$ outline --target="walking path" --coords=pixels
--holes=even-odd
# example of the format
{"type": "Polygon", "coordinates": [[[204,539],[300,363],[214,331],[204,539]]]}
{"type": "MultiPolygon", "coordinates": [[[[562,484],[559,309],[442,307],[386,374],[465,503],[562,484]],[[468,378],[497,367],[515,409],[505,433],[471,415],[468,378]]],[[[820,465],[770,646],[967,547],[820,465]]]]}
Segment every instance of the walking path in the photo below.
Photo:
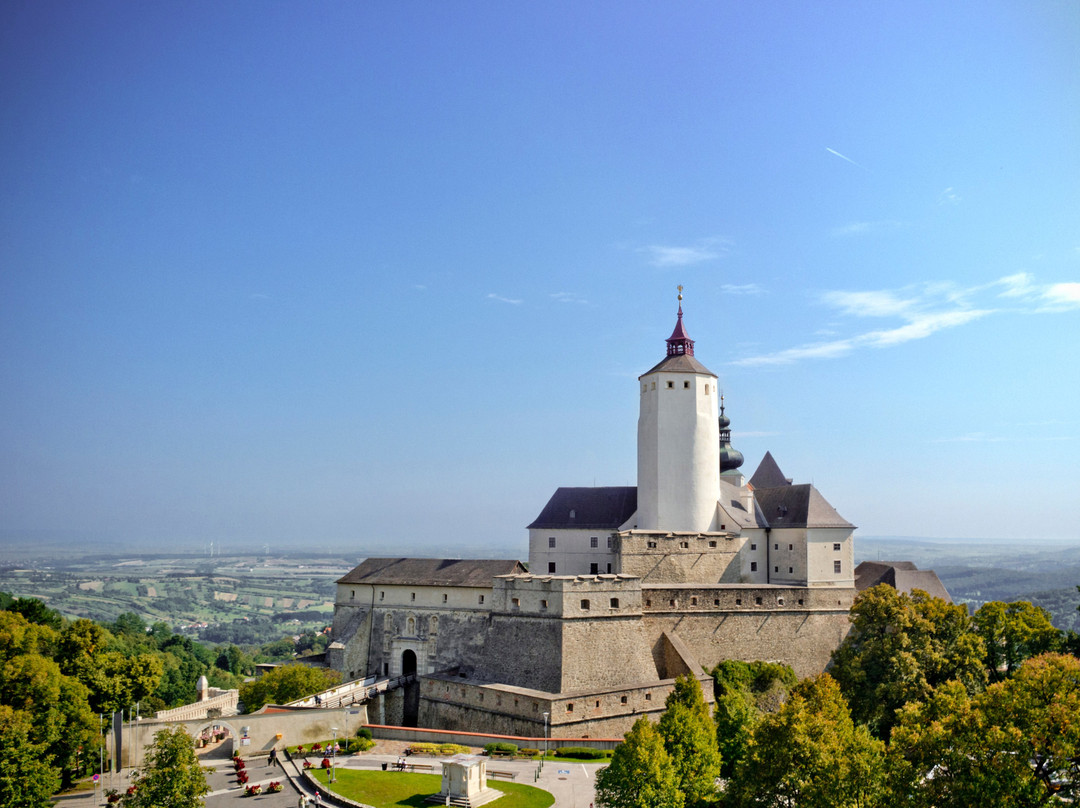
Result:
{"type": "MultiPolygon", "coordinates": [[[[244,796],[244,788],[237,785],[230,761],[218,759],[213,762],[214,768],[206,777],[211,790],[205,801],[207,808],[241,808],[235,802],[242,799],[248,808],[291,808],[297,805],[298,792],[292,783],[300,784],[309,798],[314,795],[302,776],[302,757],[291,765],[282,755],[278,765],[269,765],[265,758],[246,758],[249,785],[261,784],[265,787],[271,781],[280,781],[284,787],[282,792],[250,798],[244,796]],[[292,784],[283,767],[291,766],[292,784]]],[[[594,802],[595,772],[606,763],[573,763],[546,761],[536,780],[537,761],[495,759],[488,765],[491,770],[517,774],[513,782],[537,787],[550,792],[555,798],[554,808],[591,808],[594,802]]],[[[407,742],[379,741],[374,751],[365,754],[337,758],[339,769],[382,770],[383,764],[391,767],[404,753],[407,742]]],[[[56,797],[59,808],[95,808],[103,804],[100,789],[56,797]]],[[[105,776],[105,786],[124,791],[129,784],[130,770],[118,774],[105,776]]],[[[413,762],[433,765],[433,773],[440,774],[441,768],[437,758],[409,757],[413,762]]],[[[320,759],[312,757],[311,761],[317,765],[320,759]]]]}

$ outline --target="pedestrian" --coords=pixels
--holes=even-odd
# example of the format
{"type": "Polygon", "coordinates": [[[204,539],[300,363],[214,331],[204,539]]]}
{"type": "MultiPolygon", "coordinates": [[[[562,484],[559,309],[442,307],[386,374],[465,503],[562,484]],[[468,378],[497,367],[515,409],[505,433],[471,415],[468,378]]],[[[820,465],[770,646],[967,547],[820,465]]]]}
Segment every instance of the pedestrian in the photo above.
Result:
{"type": "Polygon", "coordinates": [[[276,747],[270,749],[268,763],[271,765],[276,765],[277,761],[277,754],[276,747]]]}
{"type": "Polygon", "coordinates": [[[316,791],[314,799],[314,804],[317,806],[322,806],[322,802],[320,792],[316,791]]]}
{"type": "Polygon", "coordinates": [[[301,793],[299,799],[298,804],[298,808],[307,808],[308,802],[305,794],[301,793]]]}

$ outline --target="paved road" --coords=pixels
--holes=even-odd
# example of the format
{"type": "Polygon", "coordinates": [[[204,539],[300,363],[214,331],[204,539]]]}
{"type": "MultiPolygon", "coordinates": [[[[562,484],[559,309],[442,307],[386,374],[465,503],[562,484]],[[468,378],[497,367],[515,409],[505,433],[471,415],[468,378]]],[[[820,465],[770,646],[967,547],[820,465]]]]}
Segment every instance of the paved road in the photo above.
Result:
{"type": "MultiPolygon", "coordinates": [[[[555,808],[591,808],[594,800],[595,771],[605,764],[585,763],[546,762],[536,780],[537,766],[536,762],[495,760],[488,765],[491,770],[517,772],[514,782],[535,786],[551,792],[555,798],[555,808]]],[[[237,786],[231,765],[225,761],[216,761],[216,770],[206,776],[212,792],[206,798],[206,808],[241,808],[235,802],[240,799],[247,808],[292,808],[297,805],[298,793],[285,776],[280,766],[270,767],[261,759],[247,759],[249,784],[262,783],[278,780],[285,786],[281,793],[263,794],[254,798],[244,797],[243,788],[237,786]]],[[[381,770],[383,763],[391,764],[398,759],[396,755],[367,754],[337,760],[343,768],[381,770]]],[[[58,808],[94,808],[103,804],[93,791],[58,798],[58,808]]],[[[125,772],[110,779],[105,775],[105,787],[127,788],[129,772],[125,772]]],[[[439,774],[440,768],[437,761],[429,758],[410,758],[419,762],[434,764],[434,773],[439,774]]]]}

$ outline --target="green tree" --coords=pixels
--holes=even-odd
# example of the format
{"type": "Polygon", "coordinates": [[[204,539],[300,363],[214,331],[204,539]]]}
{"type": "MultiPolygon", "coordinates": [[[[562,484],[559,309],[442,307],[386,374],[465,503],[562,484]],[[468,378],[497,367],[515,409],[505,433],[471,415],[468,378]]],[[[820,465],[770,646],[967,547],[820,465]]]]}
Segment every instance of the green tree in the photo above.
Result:
{"type": "Polygon", "coordinates": [[[156,690],[163,673],[162,658],[157,654],[140,654],[129,658],[116,651],[107,651],[96,656],[94,667],[88,670],[84,667],[79,678],[90,690],[90,706],[96,712],[110,713],[123,710],[141,701],[156,690]]]}
{"type": "Polygon", "coordinates": [[[733,687],[728,687],[717,696],[714,715],[717,743],[721,758],[721,777],[731,778],[748,749],[753,730],[759,719],[760,713],[755,706],[751,693],[747,690],[733,687]]]}
{"type": "Polygon", "coordinates": [[[871,736],[865,727],[855,725],[837,684],[827,673],[798,684],[784,705],[775,713],[763,716],[753,732],[750,746],[728,788],[728,803],[739,808],[864,808],[882,804],[885,770],[884,744],[871,736]]]}
{"type": "Polygon", "coordinates": [[[983,644],[963,606],[950,604],[917,589],[910,596],[886,585],[880,585],[859,594],[851,610],[852,631],[833,655],[830,671],[839,684],[856,721],[867,725],[876,736],[886,739],[895,719],[895,711],[908,702],[927,699],[934,687],[951,680],[960,681],[971,694],[980,691],[985,683],[983,644]]]}
{"type": "Polygon", "coordinates": [[[975,627],[985,646],[986,652],[986,665],[991,682],[1000,681],[1010,675],[1028,658],[1057,649],[1062,641],[1062,633],[1051,624],[1050,615],[1043,609],[1023,601],[1008,603],[994,601],[986,603],[977,610],[973,618],[975,627]]]}
{"type": "Polygon", "coordinates": [[[53,805],[51,796],[59,786],[59,777],[49,758],[45,744],[34,740],[34,728],[28,714],[7,705],[0,705],[0,808],[46,808],[53,805]]]}
{"type": "Polygon", "coordinates": [[[54,630],[60,630],[63,625],[63,619],[59,612],[49,608],[41,600],[34,598],[15,598],[5,609],[23,615],[29,622],[50,627],[54,630]]]}
{"type": "Polygon", "coordinates": [[[679,789],[684,793],[686,808],[700,808],[715,803],[717,796],[716,781],[721,769],[721,758],[717,744],[715,727],[698,680],[691,675],[679,676],[665,703],[666,708],[659,721],[658,730],[676,773],[679,789]]]}
{"type": "Polygon", "coordinates": [[[123,798],[123,808],[196,808],[204,804],[203,797],[211,790],[205,779],[205,770],[199,764],[195,754],[193,738],[180,725],[163,729],[156,733],[152,744],[147,748],[145,763],[133,778],[134,794],[123,798]]]}
{"type": "Polygon", "coordinates": [[[239,697],[246,712],[253,712],[268,703],[283,704],[327,689],[340,682],[340,673],[329,669],[313,668],[297,663],[277,666],[252,682],[244,683],[240,688],[239,697]]]}
{"type": "Polygon", "coordinates": [[[679,789],[670,758],[665,750],[662,738],[652,724],[645,717],[637,720],[623,742],[614,751],[610,764],[597,772],[595,794],[597,804],[603,808],[683,808],[685,796],[679,789]]]}
{"type": "Polygon", "coordinates": [[[974,805],[993,805],[997,808],[1023,808],[1074,803],[1080,795],[1080,660],[1068,655],[1047,654],[1027,660],[1010,678],[991,686],[983,693],[971,698],[960,684],[951,683],[938,689],[926,702],[909,704],[901,711],[890,745],[892,791],[915,808],[959,808],[974,805]]]}

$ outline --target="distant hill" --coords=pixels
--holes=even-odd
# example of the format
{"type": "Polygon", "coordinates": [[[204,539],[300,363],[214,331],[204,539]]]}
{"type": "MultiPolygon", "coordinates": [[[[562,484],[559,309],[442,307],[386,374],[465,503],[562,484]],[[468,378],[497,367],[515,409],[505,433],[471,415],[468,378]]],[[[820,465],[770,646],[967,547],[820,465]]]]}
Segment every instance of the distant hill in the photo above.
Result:
{"type": "Polygon", "coordinates": [[[921,569],[934,569],[956,602],[969,604],[973,610],[989,601],[1030,601],[1051,613],[1055,627],[1080,631],[1080,595],[1076,588],[1080,583],[1080,540],[1018,540],[990,539],[966,540],[911,537],[859,537],[856,543],[856,563],[866,560],[912,561],[921,569]]]}

